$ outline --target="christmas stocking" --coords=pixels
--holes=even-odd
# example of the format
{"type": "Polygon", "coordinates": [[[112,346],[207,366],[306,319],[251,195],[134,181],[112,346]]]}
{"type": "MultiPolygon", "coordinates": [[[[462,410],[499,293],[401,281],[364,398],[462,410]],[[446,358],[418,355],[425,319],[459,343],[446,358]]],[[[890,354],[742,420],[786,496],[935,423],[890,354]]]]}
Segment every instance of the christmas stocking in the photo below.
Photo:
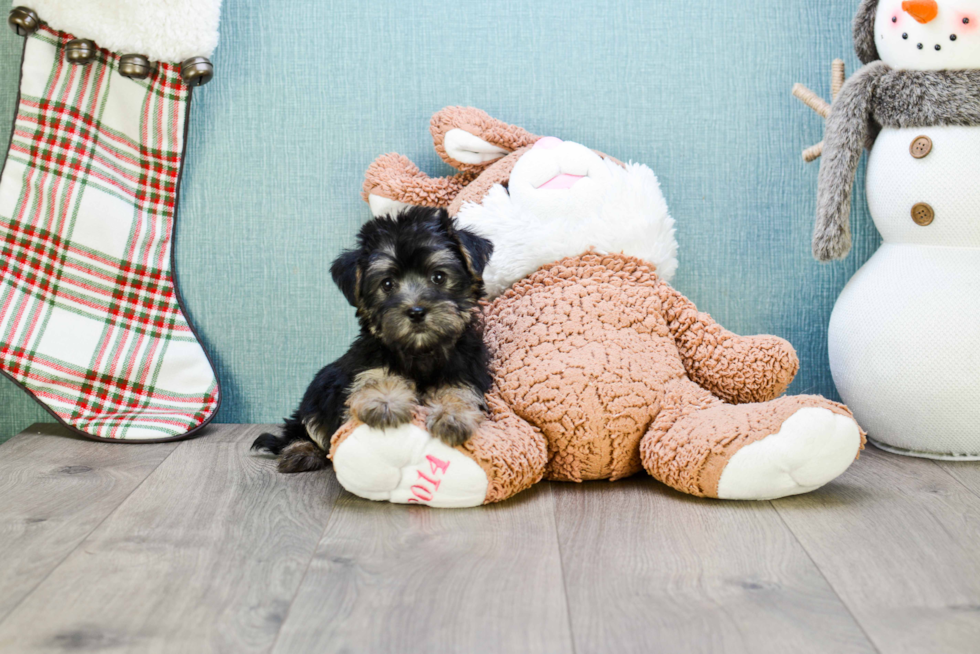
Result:
{"type": "Polygon", "coordinates": [[[101,0],[92,3],[73,0],[21,0],[10,14],[9,23],[25,40],[17,115],[0,183],[0,370],[26,390],[63,424],[83,435],[99,439],[157,441],[186,437],[209,422],[219,407],[219,389],[213,367],[184,314],[174,278],[172,242],[192,87],[210,80],[211,66],[207,58],[216,44],[220,0],[101,0]]]}

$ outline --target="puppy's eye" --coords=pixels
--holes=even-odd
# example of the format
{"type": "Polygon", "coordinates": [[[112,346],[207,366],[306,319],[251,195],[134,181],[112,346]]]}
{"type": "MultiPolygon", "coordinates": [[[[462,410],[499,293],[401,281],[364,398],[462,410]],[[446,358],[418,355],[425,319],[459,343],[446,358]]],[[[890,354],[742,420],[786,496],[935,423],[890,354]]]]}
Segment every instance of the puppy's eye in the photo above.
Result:
{"type": "Polygon", "coordinates": [[[394,288],[394,281],[390,278],[385,278],[381,283],[381,289],[386,293],[390,293],[394,288]]]}
{"type": "Polygon", "coordinates": [[[442,271],[436,271],[431,275],[430,279],[433,284],[438,285],[442,285],[446,281],[447,277],[446,273],[442,271]]]}

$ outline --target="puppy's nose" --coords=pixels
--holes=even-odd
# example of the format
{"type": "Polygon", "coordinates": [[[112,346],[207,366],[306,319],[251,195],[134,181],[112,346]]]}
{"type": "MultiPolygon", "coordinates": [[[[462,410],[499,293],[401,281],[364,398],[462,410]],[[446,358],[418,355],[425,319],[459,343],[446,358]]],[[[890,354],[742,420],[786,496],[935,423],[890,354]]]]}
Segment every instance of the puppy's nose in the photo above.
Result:
{"type": "Polygon", "coordinates": [[[427,311],[425,308],[418,306],[413,306],[407,310],[408,318],[414,323],[418,323],[422,322],[425,318],[427,311]]]}

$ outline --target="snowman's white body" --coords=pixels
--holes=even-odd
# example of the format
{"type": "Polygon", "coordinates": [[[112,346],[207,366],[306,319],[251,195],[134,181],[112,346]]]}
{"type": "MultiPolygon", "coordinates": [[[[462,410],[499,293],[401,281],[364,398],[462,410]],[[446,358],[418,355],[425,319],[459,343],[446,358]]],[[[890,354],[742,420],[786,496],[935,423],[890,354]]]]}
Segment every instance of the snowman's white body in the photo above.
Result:
{"type": "Polygon", "coordinates": [[[841,395],[875,444],[903,453],[934,458],[980,458],[980,127],[941,127],[882,130],[872,150],[867,171],[867,198],[872,217],[885,243],[848,283],[836,304],[829,327],[829,354],[833,378],[841,395]],[[911,208],[919,202],[931,205],[936,217],[930,225],[920,227],[911,217],[911,208]],[[931,153],[920,159],[913,158],[909,145],[921,135],[932,140],[931,153]]]}

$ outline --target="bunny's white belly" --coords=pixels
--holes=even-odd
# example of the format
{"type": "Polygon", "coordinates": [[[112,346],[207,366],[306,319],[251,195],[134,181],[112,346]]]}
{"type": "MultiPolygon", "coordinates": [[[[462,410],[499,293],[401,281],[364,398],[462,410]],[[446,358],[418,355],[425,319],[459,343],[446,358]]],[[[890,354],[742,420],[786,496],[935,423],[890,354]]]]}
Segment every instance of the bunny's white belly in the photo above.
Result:
{"type": "Polygon", "coordinates": [[[980,249],[885,243],[848,283],[835,306],[829,329],[829,351],[832,374],[841,396],[874,442],[904,453],[935,458],[980,458],[980,249]]]}

